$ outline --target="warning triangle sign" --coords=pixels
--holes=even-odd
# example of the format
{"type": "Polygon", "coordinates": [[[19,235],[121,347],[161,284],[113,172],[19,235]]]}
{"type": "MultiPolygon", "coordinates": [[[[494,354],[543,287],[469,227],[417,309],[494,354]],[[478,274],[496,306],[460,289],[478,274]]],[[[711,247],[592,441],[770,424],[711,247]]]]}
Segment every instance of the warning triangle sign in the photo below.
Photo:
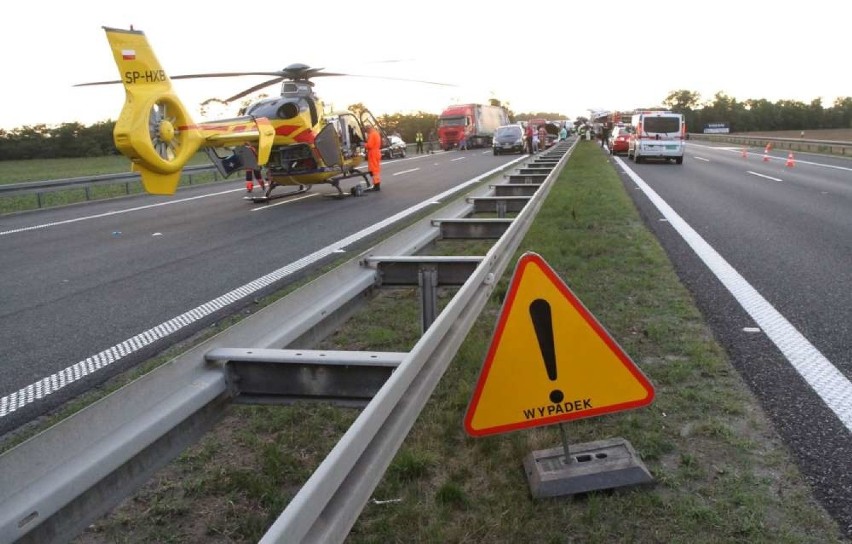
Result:
{"type": "Polygon", "coordinates": [[[601,415],[649,405],[654,399],[654,387],[627,355],[542,258],[534,253],[525,253],[518,262],[465,418],[465,429],[471,436],[483,436],[601,415]]]}

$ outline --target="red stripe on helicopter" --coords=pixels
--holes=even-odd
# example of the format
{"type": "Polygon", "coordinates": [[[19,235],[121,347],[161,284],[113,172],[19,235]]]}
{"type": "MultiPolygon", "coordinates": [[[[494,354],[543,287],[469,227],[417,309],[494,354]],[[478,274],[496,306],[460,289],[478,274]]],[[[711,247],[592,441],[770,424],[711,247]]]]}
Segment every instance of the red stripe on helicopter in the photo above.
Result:
{"type": "Polygon", "coordinates": [[[300,133],[294,136],[293,133],[303,128],[301,125],[281,125],[275,129],[276,136],[284,136],[293,138],[294,141],[301,143],[313,144],[315,140],[313,132],[309,130],[304,130],[300,133]]]}
{"type": "Polygon", "coordinates": [[[313,144],[315,140],[313,133],[309,130],[306,130],[294,139],[299,142],[313,144]]]}
{"type": "Polygon", "coordinates": [[[189,125],[180,128],[186,129],[191,128],[195,128],[208,131],[225,132],[243,132],[247,130],[252,130],[255,128],[251,125],[219,125],[202,124],[198,125],[189,125]]]}

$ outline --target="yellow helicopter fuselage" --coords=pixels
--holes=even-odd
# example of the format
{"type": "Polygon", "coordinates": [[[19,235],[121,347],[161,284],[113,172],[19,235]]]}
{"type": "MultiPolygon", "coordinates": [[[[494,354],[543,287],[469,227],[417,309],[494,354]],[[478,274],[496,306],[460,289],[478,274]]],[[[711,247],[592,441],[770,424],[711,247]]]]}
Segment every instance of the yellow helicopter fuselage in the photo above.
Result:
{"type": "MultiPolygon", "coordinates": [[[[256,166],[266,166],[268,179],[275,185],[309,185],[321,183],[336,184],[339,179],[350,177],[364,158],[357,139],[363,141],[363,127],[353,114],[347,123],[332,124],[325,120],[322,101],[312,91],[313,84],[305,78],[283,82],[280,96],[261,100],[249,106],[242,117],[195,123],[175,93],[169,77],[158,61],[143,32],[104,27],[126,92],[125,105],[116,124],[114,137],[118,150],[131,160],[133,170],[139,171],[146,191],[156,194],[173,194],[179,183],[183,166],[199,149],[206,148],[214,163],[226,161],[215,150],[252,146],[256,151],[256,166]]],[[[228,173],[239,168],[232,164],[228,173]]]]}

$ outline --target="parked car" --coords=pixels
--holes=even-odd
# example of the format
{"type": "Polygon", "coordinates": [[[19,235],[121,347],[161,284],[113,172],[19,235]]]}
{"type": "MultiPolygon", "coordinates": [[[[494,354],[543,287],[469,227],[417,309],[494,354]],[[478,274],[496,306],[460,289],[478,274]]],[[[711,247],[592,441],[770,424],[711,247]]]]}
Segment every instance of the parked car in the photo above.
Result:
{"type": "Polygon", "coordinates": [[[626,154],[628,152],[629,140],[631,130],[631,126],[624,126],[620,127],[615,127],[609,137],[608,143],[610,154],[615,155],[622,153],[626,154]]]}
{"type": "Polygon", "coordinates": [[[493,155],[499,155],[502,153],[526,153],[526,146],[524,138],[524,132],[522,126],[518,124],[511,124],[498,127],[495,132],[492,141],[493,155]]]}
{"type": "Polygon", "coordinates": [[[382,148],[382,158],[391,159],[405,157],[407,144],[398,136],[392,135],[388,137],[388,141],[386,146],[382,148]]]}

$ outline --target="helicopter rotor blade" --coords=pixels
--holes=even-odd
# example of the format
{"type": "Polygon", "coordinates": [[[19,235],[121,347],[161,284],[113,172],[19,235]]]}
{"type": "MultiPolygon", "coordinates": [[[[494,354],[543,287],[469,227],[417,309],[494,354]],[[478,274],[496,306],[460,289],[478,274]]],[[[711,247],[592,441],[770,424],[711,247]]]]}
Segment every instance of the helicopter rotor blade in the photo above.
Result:
{"type": "Polygon", "coordinates": [[[116,80],[111,81],[104,81],[94,82],[82,83],[73,85],[73,87],[80,87],[91,86],[106,85],[119,84],[123,82],[116,80]]]}
{"type": "MultiPolygon", "coordinates": [[[[226,99],[213,98],[206,100],[204,104],[215,101],[226,104],[269,86],[280,82],[286,79],[290,79],[294,81],[307,81],[315,77],[350,77],[408,82],[442,86],[455,87],[459,85],[448,83],[395,77],[335,72],[325,72],[323,68],[313,68],[303,64],[296,63],[288,66],[282,70],[276,71],[217,72],[193,74],[182,74],[168,77],[173,80],[251,76],[274,76],[273,78],[244,90],[226,99]]],[[[74,87],[120,84],[121,80],[112,80],[75,84],[74,87]]]]}
{"type": "Polygon", "coordinates": [[[387,76],[366,75],[358,74],[334,74],[337,75],[344,75],[350,77],[367,78],[372,79],[389,80],[406,82],[427,84],[441,86],[457,87],[459,85],[456,84],[415,79],[393,77],[387,76]]]}
{"type": "MultiPolygon", "coordinates": [[[[235,77],[256,75],[263,76],[275,76],[281,78],[287,77],[283,71],[252,71],[250,72],[224,72],[212,73],[186,74],[169,76],[169,79],[176,80],[203,78],[235,77]]],[[[108,81],[102,81],[82,83],[73,85],[73,87],[79,87],[103,85],[122,84],[121,80],[110,80],[108,81]]]]}
{"type": "Polygon", "coordinates": [[[280,76],[253,86],[220,102],[228,103],[243,97],[274,84],[278,83],[285,79],[286,77],[280,76]]]}
{"type": "Polygon", "coordinates": [[[212,73],[188,74],[169,76],[172,80],[181,79],[206,78],[233,77],[258,75],[261,76],[272,76],[283,77],[286,75],[281,71],[266,71],[262,72],[256,71],[250,72],[226,72],[212,73]]]}

